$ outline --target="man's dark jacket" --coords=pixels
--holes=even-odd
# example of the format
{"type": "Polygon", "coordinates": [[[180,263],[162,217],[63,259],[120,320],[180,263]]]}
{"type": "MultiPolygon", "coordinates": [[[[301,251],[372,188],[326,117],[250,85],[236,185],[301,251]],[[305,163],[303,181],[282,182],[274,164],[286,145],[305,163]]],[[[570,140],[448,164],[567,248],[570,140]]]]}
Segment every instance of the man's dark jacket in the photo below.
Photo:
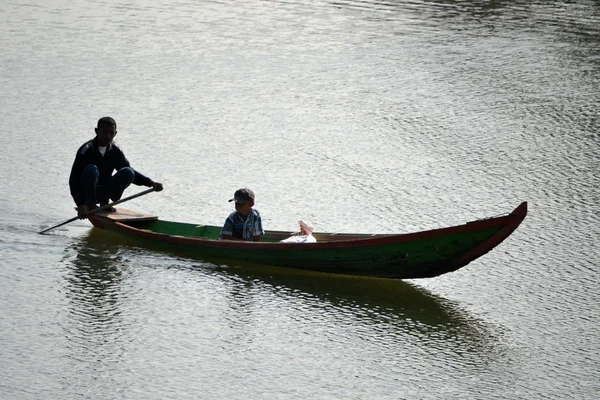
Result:
{"type": "MultiPolygon", "coordinates": [[[[99,170],[99,174],[98,187],[107,183],[111,177],[114,170],[119,170],[125,167],[130,167],[130,164],[122,151],[114,142],[108,145],[104,157],[99,151],[96,139],[93,139],[82,145],[77,152],[72,168],[69,180],[69,184],[72,197],[77,205],[81,205],[85,204],[85,196],[81,182],[81,176],[84,169],[89,165],[96,165],[99,170]]],[[[135,170],[134,184],[142,186],[151,186],[152,180],[135,170]]]]}

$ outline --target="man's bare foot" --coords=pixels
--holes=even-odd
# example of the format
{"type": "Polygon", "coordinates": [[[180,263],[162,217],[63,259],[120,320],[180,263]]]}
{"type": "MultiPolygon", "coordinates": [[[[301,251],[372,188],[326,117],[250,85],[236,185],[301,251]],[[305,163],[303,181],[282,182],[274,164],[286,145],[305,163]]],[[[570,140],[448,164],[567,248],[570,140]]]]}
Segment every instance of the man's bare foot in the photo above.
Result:
{"type": "MultiPolygon", "coordinates": [[[[111,207],[106,207],[104,210],[104,211],[109,212],[116,212],[116,209],[114,207],[110,206],[111,207]]],[[[109,204],[107,203],[105,204],[100,204],[100,207],[102,207],[106,205],[107,204],[109,204]]]]}

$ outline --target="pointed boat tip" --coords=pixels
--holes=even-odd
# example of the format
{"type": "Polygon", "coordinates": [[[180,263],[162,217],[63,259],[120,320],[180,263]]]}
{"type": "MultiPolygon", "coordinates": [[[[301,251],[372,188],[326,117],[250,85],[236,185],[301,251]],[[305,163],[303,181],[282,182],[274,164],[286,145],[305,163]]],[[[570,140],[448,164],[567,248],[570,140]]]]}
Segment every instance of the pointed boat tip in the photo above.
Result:
{"type": "Polygon", "coordinates": [[[522,215],[523,218],[527,215],[528,211],[528,203],[527,201],[523,201],[517,208],[515,208],[511,214],[516,215],[522,215]]]}

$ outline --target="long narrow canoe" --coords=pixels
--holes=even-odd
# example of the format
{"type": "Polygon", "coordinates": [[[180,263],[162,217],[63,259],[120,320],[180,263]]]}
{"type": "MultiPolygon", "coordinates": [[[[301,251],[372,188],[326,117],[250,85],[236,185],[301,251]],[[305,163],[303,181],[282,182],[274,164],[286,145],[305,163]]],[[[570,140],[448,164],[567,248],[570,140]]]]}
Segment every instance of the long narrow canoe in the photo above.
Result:
{"type": "Polygon", "coordinates": [[[428,278],[454,271],[489,252],[516,230],[527,214],[527,203],[523,202],[509,214],[498,217],[477,220],[461,225],[406,234],[354,234],[314,233],[317,243],[279,243],[290,234],[284,231],[266,231],[261,242],[225,241],[218,239],[221,227],[159,220],[156,216],[119,209],[113,213],[100,213],[89,217],[90,221],[95,227],[115,232],[159,246],[167,250],[182,251],[207,261],[215,260],[268,265],[333,273],[403,279],[428,278]]]}

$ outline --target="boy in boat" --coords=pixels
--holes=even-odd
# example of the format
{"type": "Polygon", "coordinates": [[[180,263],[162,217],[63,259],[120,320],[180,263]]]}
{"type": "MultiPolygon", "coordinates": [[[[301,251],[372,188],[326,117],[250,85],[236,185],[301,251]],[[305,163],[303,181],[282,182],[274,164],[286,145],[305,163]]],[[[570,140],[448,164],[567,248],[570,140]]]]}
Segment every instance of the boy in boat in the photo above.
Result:
{"type": "MultiPolygon", "coordinates": [[[[163,188],[162,184],[154,181],[133,169],[122,151],[113,141],[117,133],[115,120],[110,117],[104,117],[99,120],[95,129],[96,137],[82,145],[78,150],[72,168],[69,180],[70,192],[77,206],[78,215],[80,219],[86,218],[89,210],[97,208],[96,203],[102,206],[107,205],[110,199],[116,201],[120,199],[124,191],[131,183],[151,187],[160,192],[163,188]],[[113,175],[112,174],[114,170],[118,171],[113,175]]],[[[108,211],[115,211],[112,207],[108,211]]]]}
{"type": "Polygon", "coordinates": [[[235,207],[236,211],[232,212],[226,219],[219,238],[225,240],[236,240],[255,241],[259,243],[261,236],[265,234],[262,226],[262,222],[260,214],[257,210],[253,208],[255,199],[254,191],[246,188],[243,188],[236,191],[233,198],[228,201],[235,201],[235,207]]]}

